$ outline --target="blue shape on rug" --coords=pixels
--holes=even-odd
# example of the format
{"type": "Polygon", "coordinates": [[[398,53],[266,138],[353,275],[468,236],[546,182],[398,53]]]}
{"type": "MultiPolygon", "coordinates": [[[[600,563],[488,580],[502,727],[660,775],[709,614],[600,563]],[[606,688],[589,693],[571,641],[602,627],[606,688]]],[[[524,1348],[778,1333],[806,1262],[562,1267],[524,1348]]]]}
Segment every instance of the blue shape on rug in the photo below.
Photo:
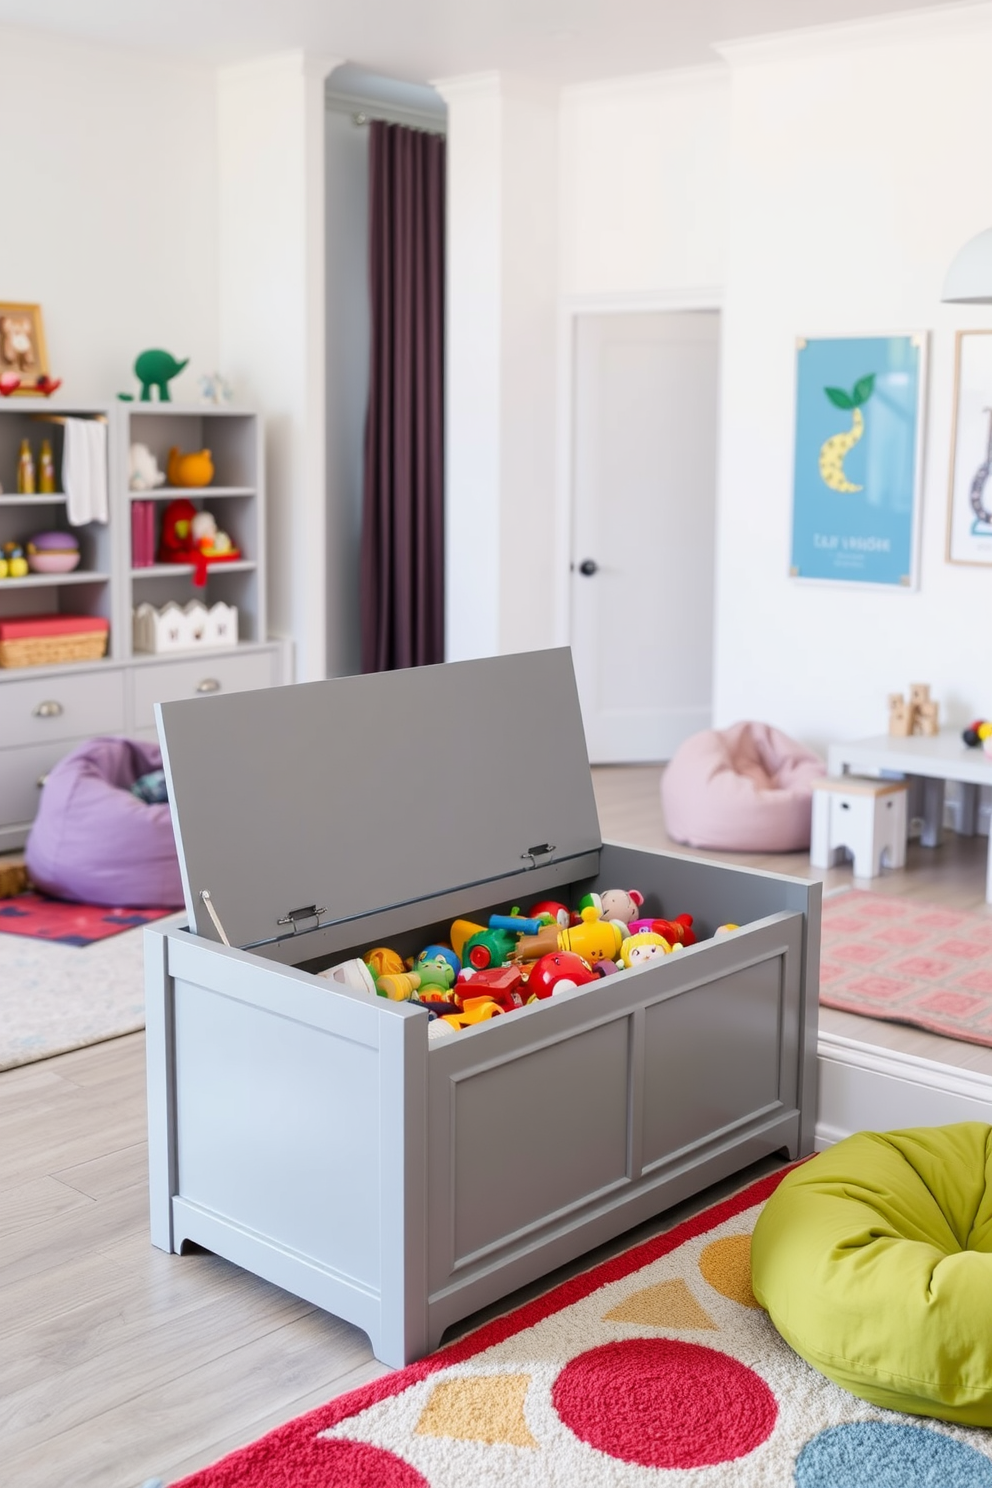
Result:
{"type": "Polygon", "coordinates": [[[11,905],[0,907],[0,916],[10,918],[27,918],[27,912],[11,905]]]}
{"type": "Polygon", "coordinates": [[[928,1428],[872,1421],[841,1425],[824,1430],[805,1444],[795,1464],[795,1488],[952,1488],[992,1488],[992,1462],[971,1447],[928,1428]]]}

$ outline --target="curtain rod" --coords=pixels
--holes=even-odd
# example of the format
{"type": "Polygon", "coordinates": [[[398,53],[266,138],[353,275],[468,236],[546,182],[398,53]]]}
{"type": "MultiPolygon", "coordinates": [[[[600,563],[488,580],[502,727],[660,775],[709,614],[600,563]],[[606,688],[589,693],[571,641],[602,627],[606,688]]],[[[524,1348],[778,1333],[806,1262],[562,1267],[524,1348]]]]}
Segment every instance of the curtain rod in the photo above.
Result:
{"type": "Polygon", "coordinates": [[[383,122],[389,124],[394,124],[432,134],[446,136],[446,128],[439,124],[432,126],[426,122],[412,123],[406,120],[395,119],[381,114],[369,114],[363,111],[358,111],[351,114],[352,123],[359,127],[365,126],[373,122],[383,122]]]}

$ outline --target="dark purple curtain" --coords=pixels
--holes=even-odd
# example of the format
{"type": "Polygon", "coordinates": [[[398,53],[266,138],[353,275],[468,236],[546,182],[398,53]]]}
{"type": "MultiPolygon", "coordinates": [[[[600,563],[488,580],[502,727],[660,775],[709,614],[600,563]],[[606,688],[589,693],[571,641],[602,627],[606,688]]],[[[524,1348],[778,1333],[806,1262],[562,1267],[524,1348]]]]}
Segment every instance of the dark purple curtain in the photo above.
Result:
{"type": "Polygon", "coordinates": [[[370,126],[370,283],[372,327],[369,399],[365,432],[361,572],[362,669],[365,673],[433,663],[444,660],[443,418],[445,142],[442,136],[377,121],[370,126]]]}

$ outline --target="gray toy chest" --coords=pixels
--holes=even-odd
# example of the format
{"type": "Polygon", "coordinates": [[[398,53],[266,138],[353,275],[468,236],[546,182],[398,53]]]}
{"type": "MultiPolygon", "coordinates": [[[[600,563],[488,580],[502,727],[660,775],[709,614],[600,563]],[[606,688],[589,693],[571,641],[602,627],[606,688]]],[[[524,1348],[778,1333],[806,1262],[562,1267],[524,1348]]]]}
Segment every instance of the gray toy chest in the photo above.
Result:
{"type": "Polygon", "coordinates": [[[365,1329],[380,1361],[401,1366],[436,1346],[450,1324],[765,1155],[813,1149],[820,884],[601,842],[569,652],[556,650],[165,704],[157,710],[185,888],[188,928],[146,931],[149,1146],[152,1243],[171,1252],[191,1241],[365,1329]],[[612,887],[641,889],[647,915],[692,913],[703,936],[733,920],[742,930],[429,1044],[424,1010],[335,986],[311,973],[382,943],[408,955],[446,934],[451,920],[612,887]]]}

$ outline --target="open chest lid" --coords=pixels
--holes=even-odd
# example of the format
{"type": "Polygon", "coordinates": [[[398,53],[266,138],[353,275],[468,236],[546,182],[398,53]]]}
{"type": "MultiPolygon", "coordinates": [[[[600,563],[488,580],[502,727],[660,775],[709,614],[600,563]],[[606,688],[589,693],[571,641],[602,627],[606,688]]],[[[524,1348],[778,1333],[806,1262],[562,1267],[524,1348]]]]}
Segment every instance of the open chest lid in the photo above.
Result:
{"type": "Polygon", "coordinates": [[[167,703],[156,708],[190,925],[201,936],[245,947],[477,884],[526,872],[538,863],[567,859],[602,846],[570,651],[563,648],[167,703]]]}

